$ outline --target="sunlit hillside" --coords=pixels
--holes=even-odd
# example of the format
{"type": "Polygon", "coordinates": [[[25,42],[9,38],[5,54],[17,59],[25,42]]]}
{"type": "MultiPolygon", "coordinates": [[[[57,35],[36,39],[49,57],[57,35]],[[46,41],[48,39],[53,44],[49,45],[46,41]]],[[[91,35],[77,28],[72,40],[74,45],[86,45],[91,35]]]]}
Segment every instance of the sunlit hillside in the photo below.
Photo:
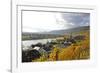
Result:
{"type": "Polygon", "coordinates": [[[35,61],[39,62],[37,61],[41,62],[39,61],[54,61],[69,60],[76,60],[89,59],[90,57],[90,40],[89,36],[90,38],[89,34],[89,30],[85,30],[87,31],[76,32],[78,33],[72,33],[71,36],[69,36],[65,35],[67,36],[63,35],[65,36],[58,38],[54,38],[58,40],[54,41],[57,43],[55,44],[54,44],[52,49],[50,53],[48,55],[44,53],[45,54],[42,54],[40,58],[33,60],[32,59],[33,63],[35,61]],[[65,44],[65,46],[60,43],[63,41],[68,40],[69,39],[73,39],[72,42],[73,40],[73,44],[71,41],[69,45],[67,44],[65,44]]]}
{"type": "MultiPolygon", "coordinates": [[[[28,47],[27,48],[29,49],[25,50],[23,49],[22,52],[22,62],[40,62],[44,61],[42,62],[47,61],[57,61],[72,60],[76,60],[89,59],[90,57],[90,35],[89,26],[87,27],[82,27],[76,30],[75,28],[71,30],[70,28],[70,31],[72,32],[66,33],[65,33],[66,30],[64,30],[60,31],[61,32],[61,36],[59,33],[59,35],[53,34],[46,35],[42,34],[42,36],[38,34],[39,40],[38,41],[36,44],[33,44],[38,38],[35,39],[33,37],[35,34],[33,35],[31,35],[31,39],[34,39],[33,41],[33,43],[28,47]],[[43,39],[40,38],[45,38],[45,43],[43,43],[43,39]],[[50,40],[46,39],[48,38],[52,38],[50,40]],[[64,34],[63,32],[63,31],[64,31],[64,34]]],[[[24,46],[22,47],[24,48],[24,46]]],[[[37,37],[37,34],[36,35],[37,37]]]]}

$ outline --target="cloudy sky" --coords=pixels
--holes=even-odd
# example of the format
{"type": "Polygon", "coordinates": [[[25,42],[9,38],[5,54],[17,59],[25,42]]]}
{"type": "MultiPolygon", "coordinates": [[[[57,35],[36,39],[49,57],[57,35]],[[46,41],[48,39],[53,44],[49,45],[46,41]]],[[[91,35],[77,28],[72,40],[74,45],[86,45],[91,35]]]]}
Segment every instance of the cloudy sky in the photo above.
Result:
{"type": "Polygon", "coordinates": [[[82,26],[89,26],[90,22],[90,14],[88,13],[73,13],[69,12],[71,13],[66,13],[52,12],[44,12],[30,11],[24,11],[23,14],[23,23],[22,21],[23,28],[23,32],[47,32],[55,30],[60,30],[72,28],[82,26]]]}

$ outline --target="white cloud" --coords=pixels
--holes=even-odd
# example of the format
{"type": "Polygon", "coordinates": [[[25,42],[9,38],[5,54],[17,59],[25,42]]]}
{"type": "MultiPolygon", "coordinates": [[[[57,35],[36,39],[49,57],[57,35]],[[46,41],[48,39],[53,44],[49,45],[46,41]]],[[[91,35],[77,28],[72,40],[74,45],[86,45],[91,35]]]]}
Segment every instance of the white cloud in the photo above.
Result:
{"type": "MultiPolygon", "coordinates": [[[[52,12],[45,12],[31,11],[24,11],[23,14],[23,32],[47,32],[55,30],[59,30],[71,28],[75,28],[74,27],[83,25],[83,23],[86,22],[82,19],[84,18],[81,13],[77,14],[79,13],[74,14],[76,13],[66,13],[62,14],[64,13],[52,12]]],[[[86,23],[86,25],[89,25],[89,23],[86,23]]],[[[87,20],[86,18],[85,20],[87,20]]],[[[85,17],[85,14],[84,15],[85,17]]]]}
{"type": "Polygon", "coordinates": [[[23,31],[26,32],[42,32],[47,31],[58,30],[66,28],[65,25],[66,22],[62,17],[60,13],[45,12],[40,12],[28,11],[24,11],[23,14],[23,31]]]}

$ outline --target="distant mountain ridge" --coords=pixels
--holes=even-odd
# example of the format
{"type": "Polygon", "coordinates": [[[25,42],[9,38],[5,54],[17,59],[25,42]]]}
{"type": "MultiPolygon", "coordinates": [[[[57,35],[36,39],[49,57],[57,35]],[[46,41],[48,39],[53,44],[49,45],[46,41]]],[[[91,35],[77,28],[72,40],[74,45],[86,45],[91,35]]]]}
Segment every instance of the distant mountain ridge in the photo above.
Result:
{"type": "Polygon", "coordinates": [[[23,32],[23,34],[58,34],[65,33],[76,32],[84,30],[89,30],[90,26],[81,26],[79,27],[72,28],[68,29],[60,30],[55,30],[48,32],[35,32],[37,33],[29,32],[23,32]]]}
{"type": "Polygon", "coordinates": [[[75,32],[86,31],[84,30],[89,30],[90,26],[81,26],[83,27],[78,27],[64,30],[57,30],[49,32],[38,33],[28,32],[23,32],[22,35],[22,40],[32,40],[41,39],[54,38],[62,36],[65,34],[70,34],[75,32]]]}
{"type": "MultiPolygon", "coordinates": [[[[50,34],[60,34],[61,35],[69,33],[77,32],[85,30],[89,30],[90,26],[79,26],[81,27],[77,27],[64,30],[57,30],[49,32],[47,33],[50,34]]],[[[45,33],[46,33],[46,32],[45,31],[45,33]]]]}

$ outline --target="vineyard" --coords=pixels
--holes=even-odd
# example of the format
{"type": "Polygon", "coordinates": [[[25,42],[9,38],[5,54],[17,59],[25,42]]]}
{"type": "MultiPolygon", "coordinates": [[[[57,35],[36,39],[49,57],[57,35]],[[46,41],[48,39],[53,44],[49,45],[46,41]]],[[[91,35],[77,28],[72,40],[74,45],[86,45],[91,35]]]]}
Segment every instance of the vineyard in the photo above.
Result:
{"type": "Polygon", "coordinates": [[[49,42],[49,43],[51,46],[49,52],[41,52],[40,56],[38,58],[34,59],[31,58],[32,63],[33,62],[37,62],[52,61],[57,61],[72,60],[76,60],[89,59],[90,57],[90,40],[89,36],[90,38],[89,34],[89,30],[87,31],[83,31],[75,33],[71,33],[70,35],[64,35],[64,36],[59,38],[55,38],[56,40],[57,41],[49,42]]]}

